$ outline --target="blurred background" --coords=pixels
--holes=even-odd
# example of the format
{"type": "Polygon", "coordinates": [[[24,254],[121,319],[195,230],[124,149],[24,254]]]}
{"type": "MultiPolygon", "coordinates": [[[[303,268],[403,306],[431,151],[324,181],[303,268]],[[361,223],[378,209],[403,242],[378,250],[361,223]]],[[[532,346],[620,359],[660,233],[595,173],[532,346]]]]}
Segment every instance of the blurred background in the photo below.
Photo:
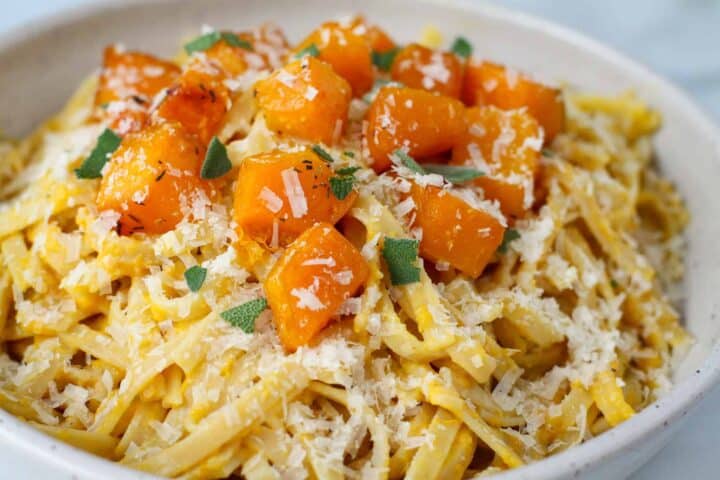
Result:
{"type": "MultiPolygon", "coordinates": [[[[493,0],[474,0],[480,2],[501,5],[543,17],[578,30],[607,44],[625,53],[678,84],[693,94],[704,110],[720,121],[720,0],[493,0]]],[[[30,28],[33,19],[68,8],[91,4],[95,0],[0,0],[0,4],[3,8],[0,17],[0,32],[19,25],[26,25],[30,28]]]]}
{"type": "MultiPolygon", "coordinates": [[[[498,0],[491,2],[476,0],[503,6],[546,18],[584,33],[626,54],[679,85],[693,96],[700,107],[720,123],[720,0],[498,0]]],[[[683,428],[679,434],[653,461],[634,476],[633,480],[720,478],[720,458],[718,447],[720,440],[720,389],[704,400],[697,413],[683,428]]],[[[1,0],[0,33],[15,27],[31,28],[35,19],[69,8],[92,4],[94,0],[1,0]]],[[[2,459],[2,463],[12,471],[13,459],[2,459]]]]}
{"type": "Polygon", "coordinates": [[[695,96],[698,103],[709,113],[713,114],[716,120],[720,119],[720,0],[605,0],[601,1],[581,0],[499,0],[492,3],[513,8],[552,20],[577,30],[621,51],[684,88],[695,96]]]}

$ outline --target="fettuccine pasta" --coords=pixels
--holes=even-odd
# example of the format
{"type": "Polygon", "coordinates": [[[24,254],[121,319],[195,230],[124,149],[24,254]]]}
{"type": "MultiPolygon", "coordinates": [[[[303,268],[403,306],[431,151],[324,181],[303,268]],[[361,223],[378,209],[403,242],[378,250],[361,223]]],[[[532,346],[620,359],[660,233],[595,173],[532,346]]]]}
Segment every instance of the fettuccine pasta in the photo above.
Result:
{"type": "Polygon", "coordinates": [[[243,33],[207,29],[170,62],[114,45],[106,49],[101,71],[84,82],[64,109],[23,140],[0,142],[0,407],[49,435],[123,465],[162,476],[184,478],[357,478],[464,479],[515,468],[571,448],[629,419],[669,388],[672,362],[690,343],[674,305],[683,271],[682,233],[689,216],[673,186],[655,169],[651,141],[661,118],[631,93],[605,97],[545,85],[525,73],[472,56],[472,44],[460,37],[445,51],[434,29],[419,43],[398,45],[383,30],[356,17],[324,24],[292,48],[278,28],[268,25],[243,33]]]}

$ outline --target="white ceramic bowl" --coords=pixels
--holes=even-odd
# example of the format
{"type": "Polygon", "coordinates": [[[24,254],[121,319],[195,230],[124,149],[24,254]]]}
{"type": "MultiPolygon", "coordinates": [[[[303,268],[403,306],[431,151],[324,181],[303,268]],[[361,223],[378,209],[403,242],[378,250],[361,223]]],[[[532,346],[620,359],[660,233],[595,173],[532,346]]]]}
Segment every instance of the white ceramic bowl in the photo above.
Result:
{"type": "MultiPolygon", "coordinates": [[[[119,40],[128,46],[167,55],[176,51],[181,39],[196,33],[202,24],[239,29],[272,20],[284,27],[293,41],[327,18],[359,11],[386,28],[400,41],[416,39],[423,25],[434,24],[449,37],[461,33],[473,42],[477,56],[493,59],[594,91],[611,93],[633,88],[664,115],[664,125],[655,143],[662,170],[678,185],[694,217],[688,231],[689,249],[684,310],[686,325],[698,341],[677,370],[676,385],[668,395],[620,426],[580,446],[540,462],[495,477],[502,480],[566,478],[626,478],[662,447],[699,399],[720,379],[719,319],[720,253],[717,247],[720,237],[720,199],[716,183],[720,176],[720,133],[682,92],[634,62],[574,32],[531,17],[476,3],[402,0],[337,1],[307,0],[212,0],[137,0],[129,1],[105,1],[53,17],[30,28],[20,29],[0,37],[0,129],[14,136],[28,132],[32,126],[58,109],[86,74],[99,66],[102,46],[119,40]]],[[[140,478],[147,477],[79,451],[43,435],[0,410],[0,439],[9,444],[14,455],[28,460],[28,472],[52,471],[54,478],[140,478]]]]}

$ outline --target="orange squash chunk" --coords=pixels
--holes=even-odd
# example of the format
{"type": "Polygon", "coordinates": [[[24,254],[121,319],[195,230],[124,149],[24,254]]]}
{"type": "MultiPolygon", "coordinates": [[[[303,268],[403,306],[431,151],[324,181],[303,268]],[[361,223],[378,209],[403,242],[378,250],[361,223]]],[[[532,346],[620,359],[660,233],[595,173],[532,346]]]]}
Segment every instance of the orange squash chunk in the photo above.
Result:
{"type": "Polygon", "coordinates": [[[351,20],[350,25],[354,34],[364,36],[368,42],[372,51],[383,53],[393,49],[397,45],[386,32],[376,25],[368,24],[365,18],[361,16],[357,16],[351,20]]]}
{"type": "Polygon", "coordinates": [[[463,117],[464,105],[459,101],[449,97],[430,93],[423,90],[389,86],[381,88],[367,111],[367,128],[365,132],[365,140],[373,161],[372,167],[378,174],[391,167],[389,155],[399,148],[405,148],[408,154],[418,159],[435,155],[450,150],[460,138],[465,128],[463,117]]]}
{"type": "Polygon", "coordinates": [[[187,131],[196,136],[202,145],[207,145],[220,128],[223,122],[227,111],[229,99],[229,89],[221,82],[226,78],[224,72],[209,64],[203,58],[193,59],[176,84],[168,90],[165,98],[153,113],[152,118],[153,123],[173,122],[181,125],[187,131]]]}
{"type": "Polygon", "coordinates": [[[463,89],[463,99],[469,106],[486,105],[492,105],[504,109],[514,109],[526,107],[528,111],[540,124],[543,128],[546,142],[551,142],[557,134],[564,130],[565,116],[564,104],[561,91],[538,82],[534,81],[527,76],[512,69],[489,62],[472,62],[466,67],[463,89]]]}
{"type": "Polygon", "coordinates": [[[409,87],[422,89],[456,98],[460,97],[463,79],[463,65],[456,55],[448,52],[436,51],[418,44],[410,44],[401,50],[396,56],[391,69],[392,79],[409,87]]]}
{"type": "Polygon", "coordinates": [[[537,121],[524,110],[501,110],[495,107],[489,106],[466,109],[465,116],[468,126],[462,138],[453,149],[451,164],[472,166],[486,174],[474,180],[475,184],[483,188],[486,198],[499,200],[504,215],[520,217],[533,205],[533,194],[534,180],[540,171],[540,152],[542,145],[542,135],[537,121]]]}
{"type": "Polygon", "coordinates": [[[294,351],[299,347],[307,344],[329,323],[345,300],[354,295],[366,283],[369,273],[369,267],[360,252],[330,224],[319,223],[306,231],[292,243],[275,264],[264,283],[264,287],[268,302],[273,314],[275,325],[282,344],[289,351],[294,351]]]}
{"type": "Polygon", "coordinates": [[[253,48],[253,52],[263,63],[259,63],[257,58],[246,53],[246,58],[250,67],[256,70],[268,69],[270,70],[281,67],[285,62],[289,49],[289,44],[282,30],[278,26],[271,23],[267,23],[250,31],[238,33],[238,37],[249,42],[253,48]]]}
{"type": "Polygon", "coordinates": [[[306,55],[303,59],[295,61],[276,71],[269,77],[256,83],[256,96],[260,108],[264,113],[267,126],[278,133],[298,137],[305,140],[324,143],[330,145],[339,140],[345,124],[352,95],[350,85],[326,63],[306,55]]]}
{"type": "Polygon", "coordinates": [[[334,174],[329,165],[310,149],[296,152],[271,151],[244,159],[240,168],[234,196],[234,218],[239,228],[252,238],[272,247],[285,246],[317,222],[335,223],[342,218],[351,207],[357,195],[354,191],[342,200],[337,199],[330,190],[329,181],[334,174]]]}
{"type": "MultiPolygon", "coordinates": [[[[233,77],[243,74],[248,68],[247,55],[255,55],[248,50],[242,47],[230,45],[222,39],[204,52],[205,56],[216,64],[228,77],[233,77]]],[[[264,66],[264,60],[256,55],[260,64],[264,66]]]]}
{"type": "Polygon", "coordinates": [[[229,77],[237,77],[248,69],[257,70],[271,70],[282,65],[289,49],[287,41],[282,31],[273,25],[265,24],[251,31],[236,33],[238,38],[247,42],[251,47],[250,49],[231,45],[222,39],[204,52],[205,56],[220,67],[229,77]]]}
{"type": "Polygon", "coordinates": [[[178,124],[148,125],[140,132],[130,134],[125,137],[105,168],[97,198],[98,210],[113,210],[121,214],[117,231],[123,235],[139,232],[151,234],[162,233],[173,229],[182,218],[185,210],[190,207],[193,200],[204,195],[211,199],[215,194],[210,183],[201,179],[199,173],[204,153],[203,147],[178,124]]]}
{"type": "Polygon", "coordinates": [[[96,107],[99,107],[100,116],[108,121],[110,128],[122,135],[131,131],[138,131],[146,121],[148,109],[155,95],[175,81],[180,72],[179,67],[172,63],[161,60],[151,55],[138,52],[121,52],[114,45],[104,49],[103,65],[99,78],[99,82],[94,101],[96,107]]]}
{"type": "Polygon", "coordinates": [[[336,22],[326,22],[313,32],[297,46],[295,53],[299,52],[313,44],[317,47],[320,53],[319,59],[331,65],[333,69],[351,85],[354,96],[361,96],[372,87],[374,79],[374,73],[371,56],[371,48],[367,39],[360,35],[356,34],[351,26],[343,26],[336,22]]]}
{"type": "Polygon", "coordinates": [[[446,262],[455,268],[473,278],[479,276],[502,242],[505,229],[497,218],[486,211],[476,208],[442,188],[432,186],[422,187],[413,183],[410,194],[415,204],[416,214],[413,227],[422,229],[422,237],[419,248],[421,257],[436,263],[446,262]]]}
{"type": "Polygon", "coordinates": [[[126,100],[134,96],[138,96],[146,102],[150,102],[154,96],[177,79],[180,73],[179,67],[172,63],[157,58],[151,55],[138,52],[121,52],[114,46],[109,46],[104,50],[103,65],[100,75],[98,88],[95,98],[95,104],[99,106],[109,102],[126,100]]]}
{"type": "Polygon", "coordinates": [[[107,122],[107,126],[116,133],[121,136],[131,132],[137,132],[148,122],[149,114],[145,104],[139,104],[133,100],[123,104],[117,103],[111,104],[108,108],[101,116],[107,122]]]}

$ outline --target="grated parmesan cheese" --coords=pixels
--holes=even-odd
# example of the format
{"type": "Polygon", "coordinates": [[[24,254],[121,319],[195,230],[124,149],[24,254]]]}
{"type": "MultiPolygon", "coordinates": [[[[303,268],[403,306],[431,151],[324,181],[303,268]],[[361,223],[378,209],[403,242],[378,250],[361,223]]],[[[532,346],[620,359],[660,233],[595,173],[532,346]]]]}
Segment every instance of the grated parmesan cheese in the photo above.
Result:
{"type": "Polygon", "coordinates": [[[292,214],[294,218],[300,218],[307,214],[308,210],[307,202],[304,191],[297,172],[291,168],[281,171],[281,176],[285,190],[285,194],[289,202],[292,214]]]}
{"type": "Polygon", "coordinates": [[[297,298],[296,306],[301,309],[305,309],[313,311],[320,311],[326,307],[317,296],[317,293],[319,289],[319,278],[315,277],[312,284],[308,287],[300,288],[293,288],[290,292],[291,295],[297,298]]]}
{"type": "Polygon", "coordinates": [[[277,213],[281,210],[283,206],[283,202],[281,198],[271,190],[267,187],[263,187],[260,192],[259,197],[264,203],[267,209],[273,213],[277,213]]]}
{"type": "Polygon", "coordinates": [[[290,88],[294,88],[295,81],[297,80],[297,77],[286,70],[278,70],[277,77],[278,81],[284,85],[290,88]]]}

